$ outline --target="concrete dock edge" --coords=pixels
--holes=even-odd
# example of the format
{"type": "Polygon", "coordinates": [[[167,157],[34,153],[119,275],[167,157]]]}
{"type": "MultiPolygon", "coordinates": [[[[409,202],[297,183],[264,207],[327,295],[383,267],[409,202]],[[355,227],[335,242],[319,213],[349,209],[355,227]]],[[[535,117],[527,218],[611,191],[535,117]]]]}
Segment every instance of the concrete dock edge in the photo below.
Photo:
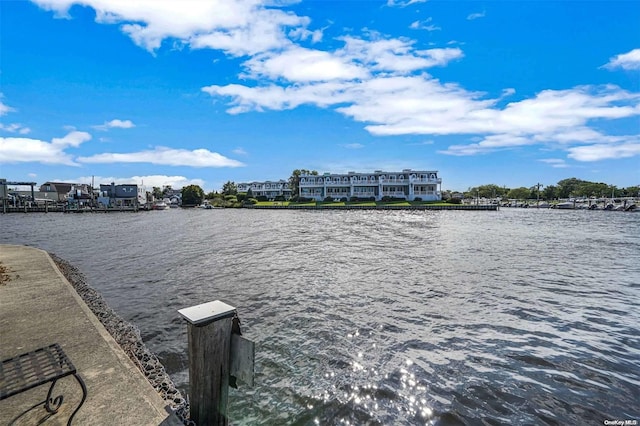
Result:
{"type": "MultiPolygon", "coordinates": [[[[47,252],[32,247],[8,245],[0,245],[0,262],[8,271],[9,280],[0,286],[0,358],[5,359],[57,342],[74,364],[88,389],[87,399],[74,419],[74,424],[108,425],[121,424],[150,425],[179,425],[183,422],[178,418],[75,290],[47,252]]],[[[51,416],[40,406],[33,407],[36,403],[45,399],[49,387],[44,385],[0,401],[0,424],[40,424],[51,425],[66,424],[69,417],[81,399],[81,389],[70,376],[57,382],[54,394],[64,393],[64,401],[59,412],[51,416]]]]}

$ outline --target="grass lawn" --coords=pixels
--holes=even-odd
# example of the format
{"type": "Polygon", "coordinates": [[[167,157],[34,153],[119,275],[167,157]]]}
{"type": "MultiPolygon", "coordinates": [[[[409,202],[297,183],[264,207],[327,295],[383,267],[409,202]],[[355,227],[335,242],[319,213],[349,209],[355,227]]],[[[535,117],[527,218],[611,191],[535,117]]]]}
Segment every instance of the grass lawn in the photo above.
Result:
{"type": "Polygon", "coordinates": [[[394,201],[386,202],[380,201],[375,203],[377,204],[375,205],[382,206],[409,206],[411,205],[410,202],[406,201],[394,201]]]}
{"type": "MultiPolygon", "coordinates": [[[[257,206],[287,206],[291,203],[288,201],[260,201],[255,204],[257,206]]],[[[295,203],[293,204],[297,205],[299,204],[295,203]]]]}
{"type": "Polygon", "coordinates": [[[324,202],[317,202],[317,206],[319,207],[328,206],[344,206],[347,204],[344,202],[326,202],[322,201],[324,202]]]}

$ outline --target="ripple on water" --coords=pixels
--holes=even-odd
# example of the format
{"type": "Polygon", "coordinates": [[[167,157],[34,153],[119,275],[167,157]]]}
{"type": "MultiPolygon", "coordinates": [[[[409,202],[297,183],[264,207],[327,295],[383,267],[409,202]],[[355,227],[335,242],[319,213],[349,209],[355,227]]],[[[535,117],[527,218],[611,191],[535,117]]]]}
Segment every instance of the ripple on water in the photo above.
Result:
{"type": "Polygon", "coordinates": [[[3,215],[1,243],[30,244],[54,252],[82,270],[90,282],[120,315],[134,323],[184,393],[188,388],[186,329],[176,310],[218,298],[238,307],[245,335],[256,342],[256,387],[231,390],[230,416],[234,424],[443,424],[602,424],[603,419],[640,418],[640,292],[640,215],[594,212],[504,209],[498,212],[326,211],[262,211],[218,209],[99,215],[3,215]]]}

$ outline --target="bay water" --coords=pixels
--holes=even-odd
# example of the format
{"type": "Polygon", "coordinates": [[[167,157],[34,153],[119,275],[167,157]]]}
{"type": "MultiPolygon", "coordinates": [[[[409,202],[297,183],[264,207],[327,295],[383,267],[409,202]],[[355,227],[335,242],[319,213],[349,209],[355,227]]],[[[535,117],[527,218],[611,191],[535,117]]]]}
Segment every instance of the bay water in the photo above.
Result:
{"type": "Polygon", "coordinates": [[[218,299],[237,308],[244,336],[256,342],[256,385],[230,391],[230,421],[239,425],[388,424],[600,424],[612,420],[640,420],[640,213],[572,210],[502,209],[498,211],[311,211],[223,209],[179,209],[135,213],[93,214],[0,214],[0,243],[30,245],[52,252],[75,265],[118,314],[139,328],[146,345],[157,355],[180,390],[188,395],[188,363],[186,325],[176,310],[218,299]]]}

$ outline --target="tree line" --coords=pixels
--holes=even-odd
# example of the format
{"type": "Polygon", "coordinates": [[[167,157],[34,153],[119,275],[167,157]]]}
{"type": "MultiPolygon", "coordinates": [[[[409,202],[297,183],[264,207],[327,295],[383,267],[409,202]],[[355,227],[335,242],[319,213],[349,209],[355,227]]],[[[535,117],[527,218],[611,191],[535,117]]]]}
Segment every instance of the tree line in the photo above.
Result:
{"type": "Polygon", "coordinates": [[[614,185],[592,182],[575,178],[562,179],[554,185],[545,185],[538,183],[530,187],[509,188],[492,184],[482,185],[475,187],[468,188],[463,194],[465,198],[489,198],[528,199],[534,199],[549,200],[573,198],[588,198],[592,197],[601,198],[640,197],[640,186],[634,186],[623,188],[619,188],[614,185]]]}

